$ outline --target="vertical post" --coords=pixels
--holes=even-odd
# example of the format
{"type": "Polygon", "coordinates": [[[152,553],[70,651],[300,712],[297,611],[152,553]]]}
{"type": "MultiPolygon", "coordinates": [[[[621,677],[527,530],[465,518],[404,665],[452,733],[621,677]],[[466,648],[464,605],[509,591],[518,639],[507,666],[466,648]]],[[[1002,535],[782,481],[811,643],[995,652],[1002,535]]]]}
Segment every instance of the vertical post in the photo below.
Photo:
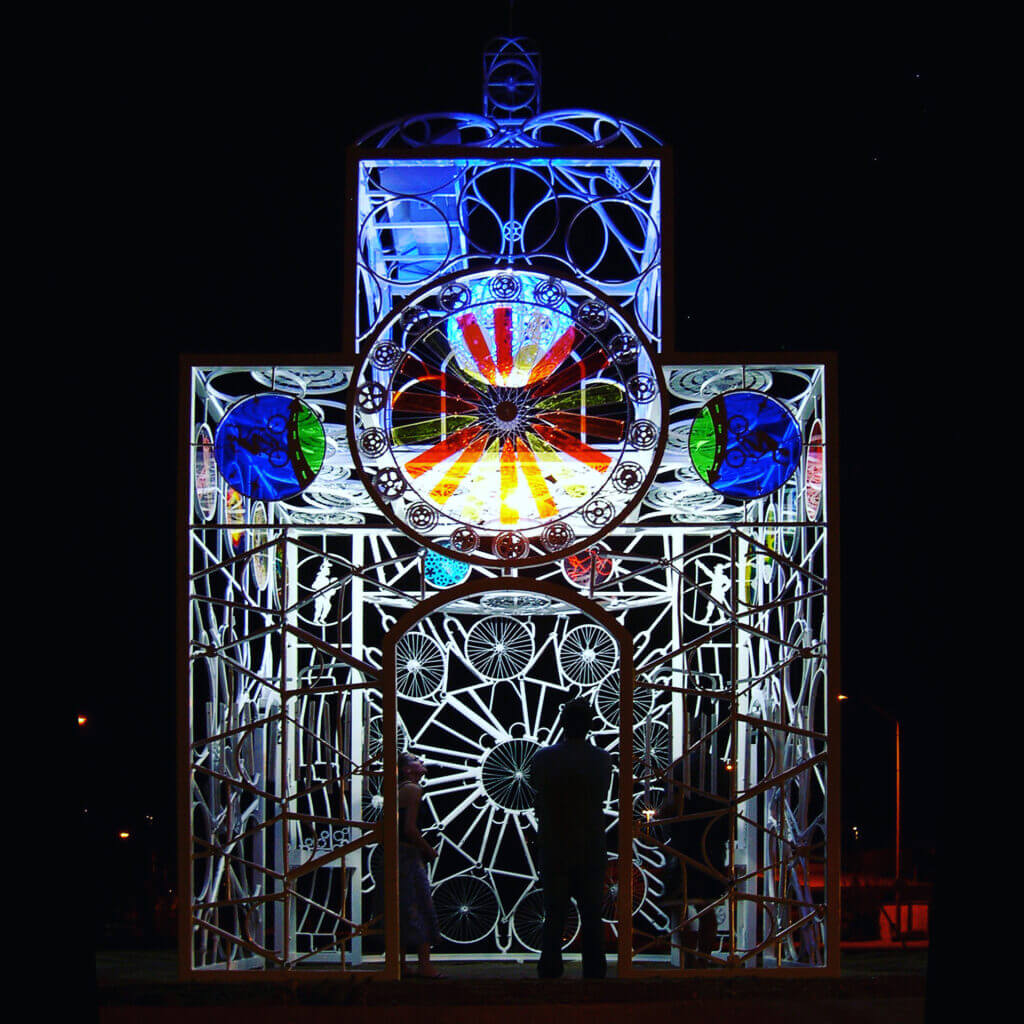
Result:
{"type": "Polygon", "coordinates": [[[193,915],[195,903],[193,859],[195,844],[193,835],[192,796],[192,779],[193,699],[191,645],[193,624],[191,599],[194,537],[190,524],[194,505],[192,494],[191,447],[193,437],[194,371],[183,359],[179,367],[179,432],[186,432],[184,437],[179,436],[178,491],[176,542],[176,563],[179,568],[177,587],[177,660],[176,689],[178,714],[177,731],[178,898],[178,975],[182,981],[195,966],[193,915]]]}
{"type": "Polygon", "coordinates": [[[291,749],[294,730],[290,720],[287,692],[290,681],[295,679],[297,662],[296,640],[288,631],[289,617],[295,615],[294,609],[298,595],[296,550],[285,531],[282,565],[282,646],[279,685],[280,716],[278,770],[279,775],[277,787],[280,823],[276,831],[276,862],[281,873],[281,900],[277,902],[275,910],[275,935],[282,963],[289,964],[292,954],[295,908],[291,890],[293,883],[287,878],[290,865],[291,822],[293,788],[291,749]]]}
{"type": "Polygon", "coordinates": [[[395,678],[395,645],[386,642],[383,651],[380,685],[382,708],[382,793],[383,797],[381,841],[385,870],[385,959],[384,978],[397,981],[400,975],[401,948],[400,942],[398,876],[397,761],[397,706],[395,678]]]}
{"type": "Polygon", "coordinates": [[[841,691],[840,667],[841,663],[839,624],[840,620],[839,512],[839,456],[837,416],[838,386],[836,361],[832,356],[826,361],[822,386],[824,406],[825,441],[824,520],[827,581],[825,617],[827,652],[827,706],[826,774],[827,796],[826,842],[827,874],[826,905],[826,968],[834,974],[840,971],[841,881],[839,856],[841,771],[841,723],[838,711],[838,698],[841,691]]]}
{"type": "Polygon", "coordinates": [[[729,816],[730,826],[729,830],[730,870],[732,881],[728,900],[729,926],[729,942],[728,961],[733,962],[737,952],[737,929],[739,925],[736,895],[736,875],[738,799],[737,754],[739,748],[737,694],[737,678],[739,669],[738,628],[737,620],[739,579],[738,558],[738,537],[736,527],[731,527],[729,532],[730,548],[730,639],[731,643],[730,684],[731,693],[730,708],[730,744],[733,770],[729,772],[730,806],[736,810],[729,816]]]}
{"type": "Polygon", "coordinates": [[[618,892],[617,916],[618,920],[618,977],[632,975],[632,857],[634,824],[632,810],[633,756],[633,694],[634,684],[632,643],[626,637],[620,640],[620,718],[619,725],[618,892]]]}
{"type": "MultiPolygon", "coordinates": [[[[687,734],[688,722],[685,696],[677,690],[689,686],[689,677],[686,673],[686,658],[680,653],[684,640],[683,609],[681,597],[683,588],[677,586],[674,571],[671,567],[666,578],[672,610],[672,649],[675,653],[672,660],[672,670],[671,719],[672,723],[670,759],[673,763],[688,750],[690,739],[687,734]],[[678,593],[681,600],[675,600],[678,593]]],[[[678,938],[672,930],[672,922],[677,921],[680,927],[687,917],[685,904],[675,917],[670,911],[670,962],[673,967],[684,967],[684,960],[681,954],[681,930],[678,938]]],[[[684,554],[684,537],[679,531],[673,531],[670,536],[669,558],[672,564],[682,567],[684,554]]]]}
{"type": "MultiPolygon", "coordinates": [[[[364,764],[366,747],[363,726],[365,708],[364,691],[361,686],[350,689],[349,723],[352,764],[364,764]]],[[[351,578],[349,592],[352,605],[350,621],[350,648],[354,657],[363,659],[363,621],[364,579],[356,573],[351,578]]],[[[351,919],[358,925],[363,924],[362,875],[363,850],[359,850],[349,856],[352,865],[350,879],[351,919]]],[[[353,819],[363,815],[364,777],[362,773],[350,774],[350,814],[353,819]]],[[[353,566],[361,566],[363,557],[363,535],[353,530],[349,535],[351,539],[350,561],[353,566]]],[[[351,940],[350,962],[353,966],[361,963],[363,940],[360,934],[351,940]]],[[[339,596],[339,603],[344,600],[344,591],[339,596]]],[[[346,873],[349,867],[346,863],[342,868],[346,873]]],[[[341,952],[344,967],[344,948],[341,952]]],[[[339,608],[339,620],[343,610],[339,608]]]]}

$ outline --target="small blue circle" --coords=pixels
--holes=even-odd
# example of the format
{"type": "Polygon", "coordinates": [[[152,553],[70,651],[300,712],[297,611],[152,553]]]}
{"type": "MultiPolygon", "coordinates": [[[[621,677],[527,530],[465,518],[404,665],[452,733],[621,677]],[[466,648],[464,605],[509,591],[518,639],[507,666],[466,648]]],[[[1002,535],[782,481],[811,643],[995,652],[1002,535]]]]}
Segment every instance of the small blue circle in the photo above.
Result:
{"type": "Polygon", "coordinates": [[[427,581],[437,589],[446,589],[459,585],[467,579],[471,570],[470,564],[438,553],[431,550],[426,553],[424,560],[424,574],[427,581]]]}

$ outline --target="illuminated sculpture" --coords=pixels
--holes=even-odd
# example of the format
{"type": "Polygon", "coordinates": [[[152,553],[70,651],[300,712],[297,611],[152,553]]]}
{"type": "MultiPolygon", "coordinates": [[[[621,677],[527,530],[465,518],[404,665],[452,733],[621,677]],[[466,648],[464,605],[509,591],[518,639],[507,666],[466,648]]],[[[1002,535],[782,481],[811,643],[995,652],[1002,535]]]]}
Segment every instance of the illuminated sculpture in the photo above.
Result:
{"type": "Polygon", "coordinates": [[[657,467],[663,400],[651,353],[623,317],[591,293],[536,275],[495,271],[454,276],[417,295],[378,329],[356,375],[349,434],[353,457],[371,495],[390,516],[400,516],[411,535],[437,550],[437,533],[447,534],[445,545],[469,561],[532,564],[586,548],[639,502],[657,467]]]}
{"type": "MultiPolygon", "coordinates": [[[[836,800],[828,785],[829,529],[825,425],[833,414],[831,362],[822,357],[705,362],[677,355],[663,335],[661,219],[666,151],[640,127],[587,111],[541,112],[538,62],[523,40],[503,40],[485,56],[484,115],[430,115],[382,126],[351,151],[356,198],[351,211],[347,356],[336,365],[190,366],[191,457],[186,678],[190,855],[183,869],[191,912],[181,941],[186,970],[331,968],[397,971],[393,876],[394,753],[410,746],[430,765],[424,800],[442,830],[432,878],[446,955],[522,955],[538,948],[542,910],[534,856],[530,756],[553,739],[560,704],[579,695],[592,699],[599,721],[593,738],[613,752],[619,768],[606,804],[610,853],[605,914],[621,972],[678,968],[678,937],[706,913],[718,918],[718,961],[736,969],[835,966],[837,864],[827,835],[836,800]],[[711,906],[665,904],[666,831],[652,817],[678,759],[693,751],[728,768],[729,791],[711,793],[729,824],[728,874],[711,906]]],[[[687,872],[713,871],[699,858],[684,864],[687,872]]],[[[570,919],[565,940],[570,953],[579,921],[570,919]]]]}

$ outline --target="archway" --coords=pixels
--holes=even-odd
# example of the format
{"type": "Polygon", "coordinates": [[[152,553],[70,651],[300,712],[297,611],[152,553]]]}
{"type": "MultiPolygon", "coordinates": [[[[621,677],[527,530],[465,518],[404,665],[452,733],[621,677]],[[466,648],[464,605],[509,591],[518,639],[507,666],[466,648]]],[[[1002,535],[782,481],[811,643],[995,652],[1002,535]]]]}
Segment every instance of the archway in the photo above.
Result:
{"type": "MultiPolygon", "coordinates": [[[[627,771],[616,771],[606,807],[609,855],[606,918],[610,936],[617,936],[620,956],[630,941],[630,924],[645,878],[634,869],[619,879],[618,863],[633,862],[634,757],[637,753],[633,709],[633,640],[627,629],[594,601],[557,583],[514,577],[499,577],[442,590],[400,618],[384,637],[382,648],[380,734],[382,739],[383,857],[377,855],[375,884],[385,887],[386,921],[397,921],[397,868],[396,759],[400,748],[414,749],[431,765],[423,801],[441,828],[431,879],[444,942],[439,955],[462,959],[531,958],[537,951],[542,914],[532,843],[535,822],[528,779],[529,760],[536,749],[555,740],[560,705],[575,696],[588,696],[598,715],[593,740],[607,747],[620,764],[619,752],[628,750],[627,771]]],[[[400,943],[396,928],[386,928],[386,963],[389,974],[397,964],[400,943]]],[[[569,921],[566,949],[572,955],[575,922],[569,921]]]]}

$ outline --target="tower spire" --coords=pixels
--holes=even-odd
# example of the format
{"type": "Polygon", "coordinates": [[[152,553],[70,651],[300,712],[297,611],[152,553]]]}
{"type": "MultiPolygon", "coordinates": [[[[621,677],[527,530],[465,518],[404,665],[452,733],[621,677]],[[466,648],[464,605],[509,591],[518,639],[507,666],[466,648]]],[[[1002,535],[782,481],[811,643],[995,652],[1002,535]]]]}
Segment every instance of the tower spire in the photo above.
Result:
{"type": "Polygon", "coordinates": [[[483,60],[483,111],[486,116],[499,120],[524,120],[537,115],[540,110],[541,84],[540,55],[533,43],[524,37],[509,36],[493,38],[485,50],[483,60]]]}

